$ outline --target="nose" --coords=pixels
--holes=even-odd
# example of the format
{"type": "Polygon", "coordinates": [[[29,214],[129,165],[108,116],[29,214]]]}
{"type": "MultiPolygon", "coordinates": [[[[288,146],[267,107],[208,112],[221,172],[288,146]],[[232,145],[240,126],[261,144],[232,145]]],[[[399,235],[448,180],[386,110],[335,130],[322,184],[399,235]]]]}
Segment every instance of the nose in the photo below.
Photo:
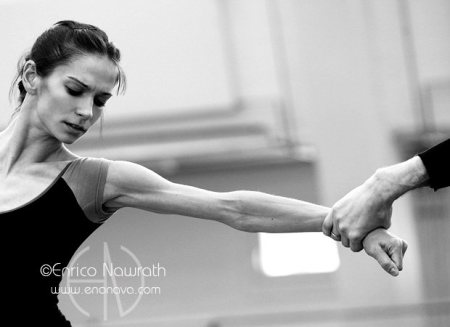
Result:
{"type": "Polygon", "coordinates": [[[85,119],[90,119],[93,115],[93,99],[89,98],[86,97],[86,98],[79,102],[78,106],[76,110],[77,115],[78,115],[84,118],[85,119]]]}

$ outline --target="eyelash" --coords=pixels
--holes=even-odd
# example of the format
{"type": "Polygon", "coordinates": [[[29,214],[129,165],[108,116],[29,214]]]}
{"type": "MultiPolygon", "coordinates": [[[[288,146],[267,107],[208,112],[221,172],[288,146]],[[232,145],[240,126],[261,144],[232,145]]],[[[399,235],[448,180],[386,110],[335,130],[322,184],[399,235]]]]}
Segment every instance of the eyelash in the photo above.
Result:
{"type": "Polygon", "coordinates": [[[66,88],[69,94],[73,96],[80,96],[82,93],[82,91],[76,91],[72,89],[67,87],[68,88],[66,88]]]}
{"type": "MultiPolygon", "coordinates": [[[[83,91],[77,91],[70,88],[66,87],[68,93],[72,96],[78,96],[82,95],[83,91]]],[[[94,98],[94,104],[98,107],[104,107],[106,103],[101,101],[95,100],[94,98]]]]}

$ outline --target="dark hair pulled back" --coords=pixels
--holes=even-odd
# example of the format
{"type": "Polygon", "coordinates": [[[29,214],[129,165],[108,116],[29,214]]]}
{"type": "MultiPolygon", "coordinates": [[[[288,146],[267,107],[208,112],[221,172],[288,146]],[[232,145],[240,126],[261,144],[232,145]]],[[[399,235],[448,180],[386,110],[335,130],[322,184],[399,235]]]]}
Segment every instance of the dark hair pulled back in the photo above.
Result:
{"type": "Polygon", "coordinates": [[[108,38],[107,34],[96,26],[85,24],[70,20],[65,20],[58,22],[39,36],[36,40],[30,51],[26,52],[19,60],[17,66],[17,72],[10,89],[10,100],[17,100],[18,106],[14,113],[18,112],[25,98],[26,92],[22,82],[22,76],[25,64],[29,60],[33,60],[36,65],[37,74],[42,77],[48,76],[57,67],[68,63],[78,56],[90,54],[106,56],[115,63],[118,70],[118,76],[116,81],[117,89],[117,93],[125,91],[126,83],[126,77],[119,63],[121,56],[120,52],[108,38]]]}

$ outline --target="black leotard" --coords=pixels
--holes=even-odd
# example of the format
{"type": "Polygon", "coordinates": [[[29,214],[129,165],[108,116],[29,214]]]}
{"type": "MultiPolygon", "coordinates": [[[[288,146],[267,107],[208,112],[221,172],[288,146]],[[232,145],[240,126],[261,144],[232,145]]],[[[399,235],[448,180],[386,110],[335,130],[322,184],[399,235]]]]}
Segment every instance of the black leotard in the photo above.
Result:
{"type": "Polygon", "coordinates": [[[43,264],[53,265],[59,263],[59,267],[66,267],[77,249],[86,238],[99,227],[101,223],[113,213],[106,212],[102,206],[102,199],[108,164],[109,160],[93,158],[79,158],[70,162],[47,189],[36,198],[20,207],[0,213],[0,217],[3,227],[3,244],[2,279],[4,286],[2,294],[4,300],[2,305],[4,314],[18,325],[23,326],[71,326],[57,307],[58,299],[56,294],[52,294],[58,287],[62,277],[53,276],[44,277],[39,270],[43,264]]]}

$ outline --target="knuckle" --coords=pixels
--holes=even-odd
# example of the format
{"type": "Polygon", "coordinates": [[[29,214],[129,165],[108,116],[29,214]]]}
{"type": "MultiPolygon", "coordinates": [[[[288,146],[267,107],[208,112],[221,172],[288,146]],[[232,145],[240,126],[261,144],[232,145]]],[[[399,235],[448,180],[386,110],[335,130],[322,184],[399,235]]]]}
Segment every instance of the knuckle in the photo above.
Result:
{"type": "Polygon", "coordinates": [[[355,242],[359,242],[360,241],[362,237],[360,236],[362,235],[359,231],[355,230],[352,230],[348,232],[348,235],[349,239],[350,239],[355,242]]]}
{"type": "Polygon", "coordinates": [[[346,224],[340,224],[339,226],[339,230],[340,230],[342,234],[348,235],[350,233],[350,229],[348,225],[346,224]]]}
{"type": "Polygon", "coordinates": [[[403,241],[401,239],[397,239],[396,241],[395,239],[393,246],[396,248],[402,249],[403,245],[403,241]]]}
{"type": "Polygon", "coordinates": [[[336,210],[334,212],[333,210],[333,215],[335,220],[339,223],[341,223],[345,216],[343,214],[342,215],[340,211],[336,210]]]}

